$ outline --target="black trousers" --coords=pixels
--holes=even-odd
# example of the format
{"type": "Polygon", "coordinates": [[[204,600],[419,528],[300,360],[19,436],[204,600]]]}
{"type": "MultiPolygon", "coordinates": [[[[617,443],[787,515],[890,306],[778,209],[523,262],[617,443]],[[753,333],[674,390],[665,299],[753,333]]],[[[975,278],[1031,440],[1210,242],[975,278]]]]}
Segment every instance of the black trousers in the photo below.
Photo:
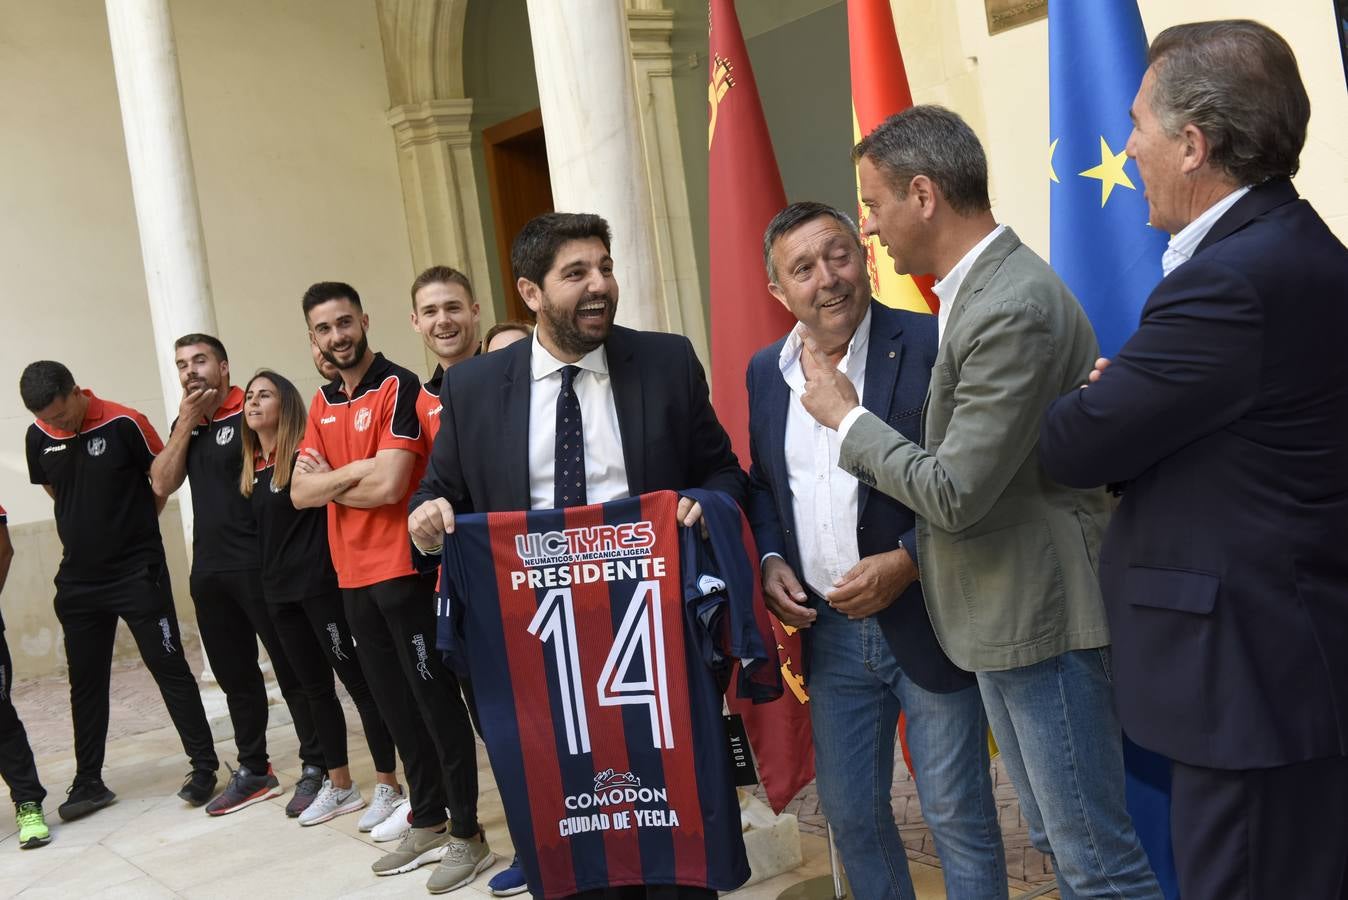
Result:
{"type": "Polygon", "coordinates": [[[1175,763],[1172,770],[1172,833],[1181,894],[1184,900],[1254,900],[1271,897],[1305,898],[1311,900],[1348,900],[1348,757],[1336,757],[1269,769],[1231,771],[1202,768],[1175,763]]]}
{"type": "Polygon", "coordinates": [[[255,774],[265,773],[269,763],[265,737],[268,720],[266,684],[258,662],[257,639],[261,640],[269,656],[280,690],[289,710],[300,744],[301,763],[323,768],[323,754],[308,701],[280,643],[266,605],[258,570],[218,573],[192,573],[190,585],[201,638],[212,671],[227,699],[240,764],[255,774]]]}
{"type": "Polygon", "coordinates": [[[70,685],[76,761],[76,781],[101,779],[108,729],[110,672],[118,617],[126,622],[145,664],[153,676],[193,768],[215,771],[220,767],[195,678],[185,658],[167,569],[161,564],[111,582],[58,584],[54,609],[63,629],[70,685]]]}
{"type": "Polygon", "coordinates": [[[8,786],[15,806],[27,802],[41,803],[46,798],[46,792],[39,779],[33,754],[22,722],[17,715],[12,698],[14,678],[12,661],[3,630],[0,630],[0,776],[8,786]]]}
{"type": "Polygon", "coordinates": [[[468,838],[478,832],[477,811],[478,789],[475,741],[460,682],[440,663],[435,649],[434,576],[410,575],[361,588],[343,589],[345,607],[363,670],[404,761],[413,809],[413,827],[429,827],[443,823],[447,806],[455,835],[468,838]]]}
{"type": "Polygon", "coordinates": [[[376,771],[383,773],[394,773],[397,764],[395,747],[359,662],[339,590],[297,602],[269,603],[268,608],[282,646],[307,698],[321,745],[326,768],[339,768],[348,765],[346,721],[335,690],[334,673],[339,677],[356,705],[376,771]]]}

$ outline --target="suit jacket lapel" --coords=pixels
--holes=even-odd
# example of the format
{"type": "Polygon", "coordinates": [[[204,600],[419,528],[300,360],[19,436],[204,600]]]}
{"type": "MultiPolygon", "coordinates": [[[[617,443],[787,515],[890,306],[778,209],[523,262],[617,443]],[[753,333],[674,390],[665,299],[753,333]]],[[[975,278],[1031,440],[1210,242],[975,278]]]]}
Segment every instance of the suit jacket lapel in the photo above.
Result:
{"type": "Polygon", "coordinates": [[[644,409],[641,392],[641,374],[635,358],[635,351],[626,329],[615,327],[606,343],[606,357],[618,421],[629,491],[630,496],[636,496],[644,491],[646,482],[644,451],[645,442],[644,409]]]}
{"type": "MultiPolygon", "coordinates": [[[[903,327],[885,306],[872,299],[870,331],[865,369],[864,395],[861,404],[884,421],[888,421],[896,382],[903,355],[903,343],[899,340],[903,327]]],[[[872,490],[862,482],[859,486],[858,507],[858,520],[861,516],[872,490]]]]}
{"type": "Polygon", "coordinates": [[[503,479],[508,493],[506,509],[530,509],[529,438],[529,418],[531,394],[531,379],[530,366],[532,341],[519,341],[507,368],[501,396],[502,424],[500,448],[504,459],[503,479]]]}
{"type": "Polygon", "coordinates": [[[781,520],[794,528],[794,513],[787,469],[785,446],[787,421],[792,397],[790,389],[774,361],[773,369],[763,384],[764,395],[761,399],[766,418],[763,440],[757,449],[763,455],[762,463],[773,486],[782,513],[781,520]]]}
{"type": "Polygon", "coordinates": [[[953,330],[966,307],[984,288],[1012,252],[1020,246],[1022,242],[1011,228],[1007,227],[1005,231],[992,241],[973,264],[962,283],[951,305],[945,328],[947,334],[953,330]]]}

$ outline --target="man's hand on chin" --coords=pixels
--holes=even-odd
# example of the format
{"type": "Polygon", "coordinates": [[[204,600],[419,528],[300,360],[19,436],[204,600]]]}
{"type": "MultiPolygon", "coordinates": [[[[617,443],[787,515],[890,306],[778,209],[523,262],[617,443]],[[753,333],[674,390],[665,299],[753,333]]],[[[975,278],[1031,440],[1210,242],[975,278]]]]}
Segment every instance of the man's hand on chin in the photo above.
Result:
{"type": "Polygon", "coordinates": [[[840,372],[828,357],[819,350],[812,339],[806,339],[804,343],[812,364],[808,367],[805,392],[802,396],[802,404],[809,414],[826,427],[837,430],[848,413],[859,405],[859,399],[854,386],[847,376],[840,372]]]}

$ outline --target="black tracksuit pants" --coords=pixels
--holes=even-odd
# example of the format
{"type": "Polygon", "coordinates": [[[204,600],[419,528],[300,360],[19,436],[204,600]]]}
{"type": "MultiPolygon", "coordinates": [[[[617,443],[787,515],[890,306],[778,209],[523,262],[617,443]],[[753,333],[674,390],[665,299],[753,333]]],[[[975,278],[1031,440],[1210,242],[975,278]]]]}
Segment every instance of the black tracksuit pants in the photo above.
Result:
{"type": "Polygon", "coordinates": [[[12,701],[12,692],[14,680],[12,661],[3,630],[0,630],[0,776],[8,786],[15,806],[27,802],[41,803],[46,798],[46,792],[39,779],[33,754],[22,722],[19,718],[12,701]]]}
{"type": "Polygon", "coordinates": [[[447,806],[455,835],[467,838],[478,833],[477,811],[478,789],[476,750],[473,729],[460,682],[438,661],[435,646],[434,576],[409,575],[365,587],[343,590],[347,619],[355,635],[357,652],[376,699],[404,761],[413,809],[413,827],[429,827],[443,823],[447,806]]]}
{"type": "Polygon", "coordinates": [[[341,680],[357,708],[376,771],[383,773],[394,773],[397,764],[395,745],[382,717],[359,661],[339,590],[293,602],[269,602],[268,609],[289,662],[299,679],[316,727],[327,770],[348,765],[346,721],[335,690],[334,671],[341,680]]]}
{"type": "Polygon", "coordinates": [[[101,778],[108,729],[110,672],[118,617],[126,622],[145,664],[153,676],[193,768],[214,771],[220,767],[195,678],[185,659],[167,569],[162,563],[113,581],[57,584],[55,612],[63,629],[69,676],[76,761],[76,782],[101,778]]]}
{"type": "Polygon", "coordinates": [[[227,699],[240,764],[255,774],[266,773],[269,761],[266,744],[268,701],[264,679],[258,661],[257,639],[261,639],[270,659],[280,689],[291,715],[300,744],[301,763],[323,768],[324,758],[309,704],[278,637],[265,603],[259,571],[253,570],[231,572],[192,573],[190,584],[203,646],[212,671],[227,699]]]}

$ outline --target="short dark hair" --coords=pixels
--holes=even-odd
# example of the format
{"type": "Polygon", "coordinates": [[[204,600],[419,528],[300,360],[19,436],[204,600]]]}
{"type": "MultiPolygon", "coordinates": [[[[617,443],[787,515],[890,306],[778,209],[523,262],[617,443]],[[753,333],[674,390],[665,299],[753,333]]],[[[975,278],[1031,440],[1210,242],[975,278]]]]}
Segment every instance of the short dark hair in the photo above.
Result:
{"type": "Polygon", "coordinates": [[[906,197],[909,183],[916,175],[925,175],[937,186],[953,211],[965,217],[990,210],[986,154],[978,137],[962,118],[948,109],[935,105],[917,105],[891,116],[858,143],[851,152],[854,163],[866,157],[887,175],[897,196],[906,197]]]}
{"type": "Polygon", "coordinates": [[[220,362],[228,362],[228,355],[222,342],[216,337],[202,333],[189,333],[177,339],[174,343],[174,350],[199,344],[204,344],[210,347],[220,362]]]}
{"type": "Polygon", "coordinates": [[[1299,168],[1299,155],[1305,142],[1311,106],[1292,49],[1280,35],[1262,24],[1248,20],[1222,20],[1178,25],[1162,31],[1150,45],[1147,59],[1156,77],[1150,103],[1165,133],[1173,137],[1191,123],[1207,138],[1211,163],[1242,185],[1255,185],[1273,178],[1294,176],[1299,168]]]}
{"type": "Polygon", "coordinates": [[[313,284],[305,292],[302,299],[302,311],[306,317],[309,311],[316,306],[329,301],[340,299],[346,299],[350,301],[359,309],[363,310],[359,295],[355,288],[348,284],[341,282],[331,282],[326,281],[313,284]]]}
{"type": "Polygon", "coordinates": [[[29,364],[22,372],[19,383],[19,388],[22,401],[29,411],[36,413],[51,405],[58,398],[67,396],[75,389],[75,381],[69,369],[60,362],[48,360],[40,360],[29,364]]]}
{"type": "Polygon", "coordinates": [[[471,283],[465,273],[451,267],[440,265],[435,265],[426,269],[418,275],[412,284],[410,291],[411,299],[414,309],[416,305],[416,296],[419,291],[426,286],[433,283],[456,284],[462,287],[471,299],[475,299],[471,283]]]}
{"type": "Polygon", "coordinates": [[[567,241],[599,238],[606,251],[611,251],[611,231],[607,222],[597,214],[551,212],[536,217],[527,223],[513,241],[511,252],[511,266],[516,279],[523,278],[540,285],[554,263],[558,250],[567,241]]]}
{"type": "Polygon", "coordinates": [[[763,251],[765,267],[770,280],[776,284],[776,275],[772,249],[776,240],[797,227],[819,217],[827,216],[838,222],[853,238],[859,250],[862,246],[861,236],[855,221],[845,213],[829,205],[812,201],[800,201],[789,205],[776,214],[766,228],[763,241],[763,251]]]}

